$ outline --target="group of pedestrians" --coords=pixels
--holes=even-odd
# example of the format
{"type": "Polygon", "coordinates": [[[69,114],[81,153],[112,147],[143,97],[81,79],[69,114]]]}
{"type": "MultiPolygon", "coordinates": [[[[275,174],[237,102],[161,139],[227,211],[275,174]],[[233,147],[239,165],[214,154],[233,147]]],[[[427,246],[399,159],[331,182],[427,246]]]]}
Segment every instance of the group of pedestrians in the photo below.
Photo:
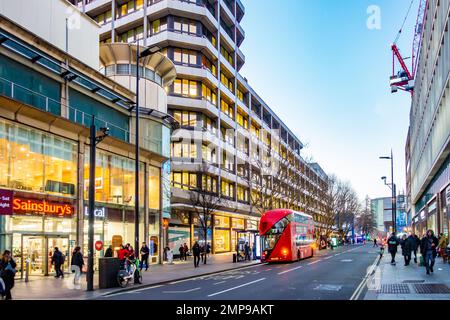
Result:
{"type": "MultiPolygon", "coordinates": [[[[402,250],[402,254],[404,258],[404,265],[409,266],[412,259],[412,255],[414,254],[414,263],[418,263],[417,256],[417,252],[420,251],[421,255],[421,259],[420,264],[425,266],[426,274],[429,275],[434,272],[434,267],[436,258],[439,254],[443,256],[446,255],[446,251],[448,246],[448,240],[442,233],[439,240],[434,234],[433,230],[428,230],[421,240],[416,234],[412,233],[408,235],[403,235],[400,240],[393,232],[387,241],[388,251],[391,255],[391,265],[395,266],[396,264],[395,258],[398,250],[398,246],[400,245],[402,250]]],[[[384,248],[384,242],[379,245],[384,248]]],[[[376,244],[376,240],[374,240],[374,245],[376,244]]]]}
{"type": "Polygon", "coordinates": [[[197,240],[192,248],[192,252],[194,260],[194,266],[195,268],[199,267],[200,259],[203,264],[207,264],[207,258],[211,252],[211,247],[209,243],[202,245],[200,245],[197,240]]]}
{"type": "Polygon", "coordinates": [[[187,257],[188,255],[189,249],[186,243],[182,244],[184,245],[180,245],[179,249],[179,253],[180,257],[179,257],[181,261],[187,261],[187,257]]]}

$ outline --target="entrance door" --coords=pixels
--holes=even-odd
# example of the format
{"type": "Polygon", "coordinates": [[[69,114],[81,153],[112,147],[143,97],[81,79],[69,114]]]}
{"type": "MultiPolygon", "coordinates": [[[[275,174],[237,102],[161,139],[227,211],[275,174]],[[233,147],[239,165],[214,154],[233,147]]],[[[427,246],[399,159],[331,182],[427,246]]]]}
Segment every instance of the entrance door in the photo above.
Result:
{"type": "MultiPolygon", "coordinates": [[[[25,271],[26,265],[26,261],[29,261],[29,275],[43,275],[45,272],[45,265],[44,236],[34,236],[22,235],[22,253],[21,270],[25,271]]],[[[22,273],[21,277],[25,277],[24,272],[22,273]]]]}
{"type": "Polygon", "coordinates": [[[67,272],[69,270],[68,266],[69,266],[69,237],[58,237],[46,236],[47,250],[47,258],[48,256],[47,265],[47,269],[45,275],[56,273],[54,269],[54,265],[53,265],[51,260],[54,252],[55,247],[57,247],[65,257],[64,263],[61,269],[63,272],[67,272]]]}

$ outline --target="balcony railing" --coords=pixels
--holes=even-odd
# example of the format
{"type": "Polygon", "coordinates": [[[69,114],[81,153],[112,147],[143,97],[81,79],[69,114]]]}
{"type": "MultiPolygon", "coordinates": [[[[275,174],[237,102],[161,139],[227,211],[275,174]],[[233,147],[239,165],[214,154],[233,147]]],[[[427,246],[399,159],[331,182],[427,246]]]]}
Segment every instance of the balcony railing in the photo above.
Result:
{"type": "MultiPolygon", "coordinates": [[[[32,106],[43,111],[51,113],[62,118],[62,109],[65,109],[67,113],[67,119],[86,127],[90,127],[92,120],[92,114],[87,113],[75,107],[66,105],[57,100],[51,98],[40,93],[34,91],[16,83],[14,83],[7,79],[0,77],[0,95],[2,95],[32,106]]],[[[103,127],[109,128],[110,135],[124,141],[129,142],[135,135],[128,130],[122,128],[97,116],[95,118],[95,123],[98,128],[103,127]]],[[[162,150],[162,140],[145,137],[140,137],[142,145],[154,152],[161,154],[162,150]]]]}

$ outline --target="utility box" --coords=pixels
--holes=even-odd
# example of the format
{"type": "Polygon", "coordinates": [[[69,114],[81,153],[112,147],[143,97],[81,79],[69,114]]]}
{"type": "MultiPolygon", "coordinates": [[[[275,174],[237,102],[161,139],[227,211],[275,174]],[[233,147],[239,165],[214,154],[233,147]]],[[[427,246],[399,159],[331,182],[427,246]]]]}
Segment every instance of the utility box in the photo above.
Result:
{"type": "Polygon", "coordinates": [[[99,258],[99,288],[104,289],[118,287],[119,285],[117,279],[117,275],[120,269],[120,260],[117,258],[108,257],[106,258],[99,258]]]}

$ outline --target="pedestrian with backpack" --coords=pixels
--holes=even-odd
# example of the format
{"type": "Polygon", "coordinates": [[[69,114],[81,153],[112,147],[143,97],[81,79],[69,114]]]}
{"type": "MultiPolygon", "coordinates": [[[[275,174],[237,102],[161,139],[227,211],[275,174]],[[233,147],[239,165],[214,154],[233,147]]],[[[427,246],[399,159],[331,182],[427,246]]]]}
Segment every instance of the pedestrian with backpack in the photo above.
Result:
{"type": "Polygon", "coordinates": [[[54,249],[54,253],[51,260],[51,263],[54,264],[55,270],[56,273],[55,278],[60,278],[58,277],[64,278],[63,271],[62,273],[61,267],[63,264],[65,260],[65,257],[59,249],[60,248],[56,247],[54,249]]]}
{"type": "Polygon", "coordinates": [[[388,251],[391,255],[391,265],[396,265],[395,257],[397,253],[398,246],[400,243],[400,242],[395,233],[393,232],[388,240],[388,251]]]}
{"type": "Polygon", "coordinates": [[[11,290],[14,286],[14,281],[15,273],[17,272],[16,267],[16,263],[13,259],[9,250],[5,250],[0,261],[0,277],[4,283],[0,286],[4,286],[2,296],[5,296],[5,300],[12,300],[11,290]]]}

